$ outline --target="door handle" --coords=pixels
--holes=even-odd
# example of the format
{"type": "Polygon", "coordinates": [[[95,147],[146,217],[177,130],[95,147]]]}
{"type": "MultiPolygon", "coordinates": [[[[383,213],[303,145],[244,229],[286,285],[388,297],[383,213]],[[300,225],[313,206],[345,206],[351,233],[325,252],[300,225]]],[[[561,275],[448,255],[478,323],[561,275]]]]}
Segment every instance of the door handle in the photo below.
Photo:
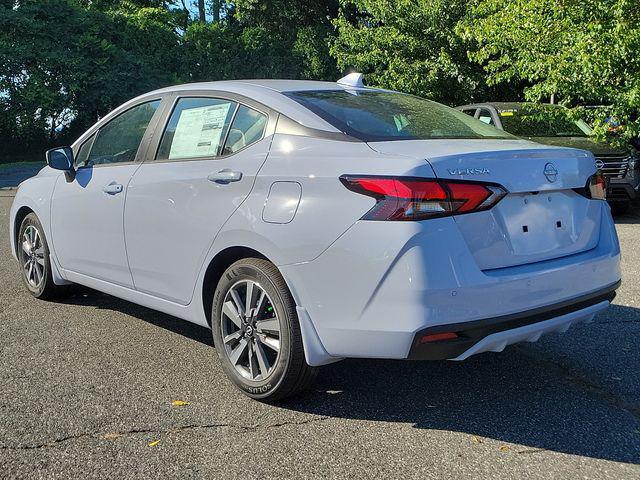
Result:
{"type": "Polygon", "coordinates": [[[123,191],[123,185],[119,184],[115,182],[111,182],[111,183],[103,187],[103,192],[108,194],[113,195],[120,193],[123,191]]]}
{"type": "Polygon", "coordinates": [[[236,182],[242,179],[242,172],[237,171],[233,171],[229,169],[224,169],[214,173],[208,175],[207,179],[212,182],[224,184],[227,184],[231,182],[236,182]]]}

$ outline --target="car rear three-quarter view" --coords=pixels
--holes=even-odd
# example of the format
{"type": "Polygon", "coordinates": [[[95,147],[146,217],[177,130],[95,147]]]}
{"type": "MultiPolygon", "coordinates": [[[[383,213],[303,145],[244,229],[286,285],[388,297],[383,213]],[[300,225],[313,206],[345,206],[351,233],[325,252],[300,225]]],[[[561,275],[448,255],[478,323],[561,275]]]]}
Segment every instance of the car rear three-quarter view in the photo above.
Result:
{"type": "Polygon", "coordinates": [[[69,149],[49,153],[50,167],[22,185],[12,208],[12,240],[29,289],[37,296],[48,296],[63,284],[79,283],[211,328],[224,373],[246,394],[260,400],[279,400],[306,388],[319,366],[346,358],[460,360],[522,341],[536,341],[544,333],[565,331],[574,323],[590,320],[609,305],[620,282],[619,245],[605,194],[605,180],[596,170],[593,154],[582,150],[544,146],[519,139],[453,109],[415,96],[362,86],[356,74],[340,82],[260,81],[217,82],[174,87],[142,96],[99,123],[69,149]],[[140,105],[145,107],[119,131],[140,132],[124,162],[117,135],[102,133],[140,105]],[[102,236],[105,251],[76,244],[73,235],[102,236]],[[92,182],[99,182],[85,211],[92,182]]]}

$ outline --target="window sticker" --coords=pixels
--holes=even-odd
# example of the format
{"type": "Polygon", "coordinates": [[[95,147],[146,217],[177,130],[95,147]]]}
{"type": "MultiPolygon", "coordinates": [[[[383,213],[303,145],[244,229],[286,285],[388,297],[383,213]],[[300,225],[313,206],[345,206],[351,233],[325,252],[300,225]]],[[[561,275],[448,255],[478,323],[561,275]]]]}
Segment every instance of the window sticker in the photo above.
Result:
{"type": "Polygon", "coordinates": [[[398,132],[400,132],[404,130],[409,124],[410,123],[407,117],[403,114],[398,114],[400,115],[394,115],[393,118],[396,127],[398,132]]]}
{"type": "Polygon", "coordinates": [[[179,158],[202,157],[215,156],[221,141],[221,136],[231,103],[213,105],[183,110],[180,115],[176,128],[169,155],[169,159],[179,158]]]}

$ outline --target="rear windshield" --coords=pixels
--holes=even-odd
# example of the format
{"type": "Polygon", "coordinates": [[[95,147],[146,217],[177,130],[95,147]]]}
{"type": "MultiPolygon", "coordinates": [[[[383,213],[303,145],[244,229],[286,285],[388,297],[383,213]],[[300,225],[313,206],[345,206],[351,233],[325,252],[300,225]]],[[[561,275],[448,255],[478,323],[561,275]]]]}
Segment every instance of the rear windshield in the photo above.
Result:
{"type": "Polygon", "coordinates": [[[537,105],[527,105],[519,109],[500,111],[500,117],[504,130],[514,135],[526,137],[584,137],[589,136],[592,132],[588,125],[584,121],[572,118],[568,110],[559,106],[537,105]]]}
{"type": "Polygon", "coordinates": [[[346,134],[364,141],[377,141],[423,139],[458,139],[513,138],[512,136],[454,109],[425,99],[402,93],[371,90],[320,90],[316,91],[305,91],[285,92],[284,94],[301,104],[346,134]]]}

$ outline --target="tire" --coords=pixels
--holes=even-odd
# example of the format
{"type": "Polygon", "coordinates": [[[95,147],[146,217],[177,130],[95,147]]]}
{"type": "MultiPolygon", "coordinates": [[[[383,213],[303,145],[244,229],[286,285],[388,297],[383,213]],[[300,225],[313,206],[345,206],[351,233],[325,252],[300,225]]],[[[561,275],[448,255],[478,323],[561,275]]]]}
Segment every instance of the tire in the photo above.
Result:
{"type": "Polygon", "coordinates": [[[630,202],[617,202],[610,204],[612,215],[616,216],[623,215],[629,210],[630,206],[630,202]]]}
{"type": "Polygon", "coordinates": [[[247,258],[235,262],[223,274],[214,293],[212,309],[212,331],[214,344],[225,373],[229,378],[244,394],[259,401],[272,402],[293,396],[304,390],[314,380],[317,370],[306,363],[301,333],[295,303],[281,274],[273,264],[263,259],[247,258]],[[247,296],[251,297],[250,307],[247,312],[247,296]]]}
{"type": "Polygon", "coordinates": [[[22,220],[17,241],[22,280],[29,292],[38,299],[52,299],[67,294],[70,290],[69,285],[56,285],[53,281],[48,245],[42,225],[35,213],[30,213],[22,220]]]}

